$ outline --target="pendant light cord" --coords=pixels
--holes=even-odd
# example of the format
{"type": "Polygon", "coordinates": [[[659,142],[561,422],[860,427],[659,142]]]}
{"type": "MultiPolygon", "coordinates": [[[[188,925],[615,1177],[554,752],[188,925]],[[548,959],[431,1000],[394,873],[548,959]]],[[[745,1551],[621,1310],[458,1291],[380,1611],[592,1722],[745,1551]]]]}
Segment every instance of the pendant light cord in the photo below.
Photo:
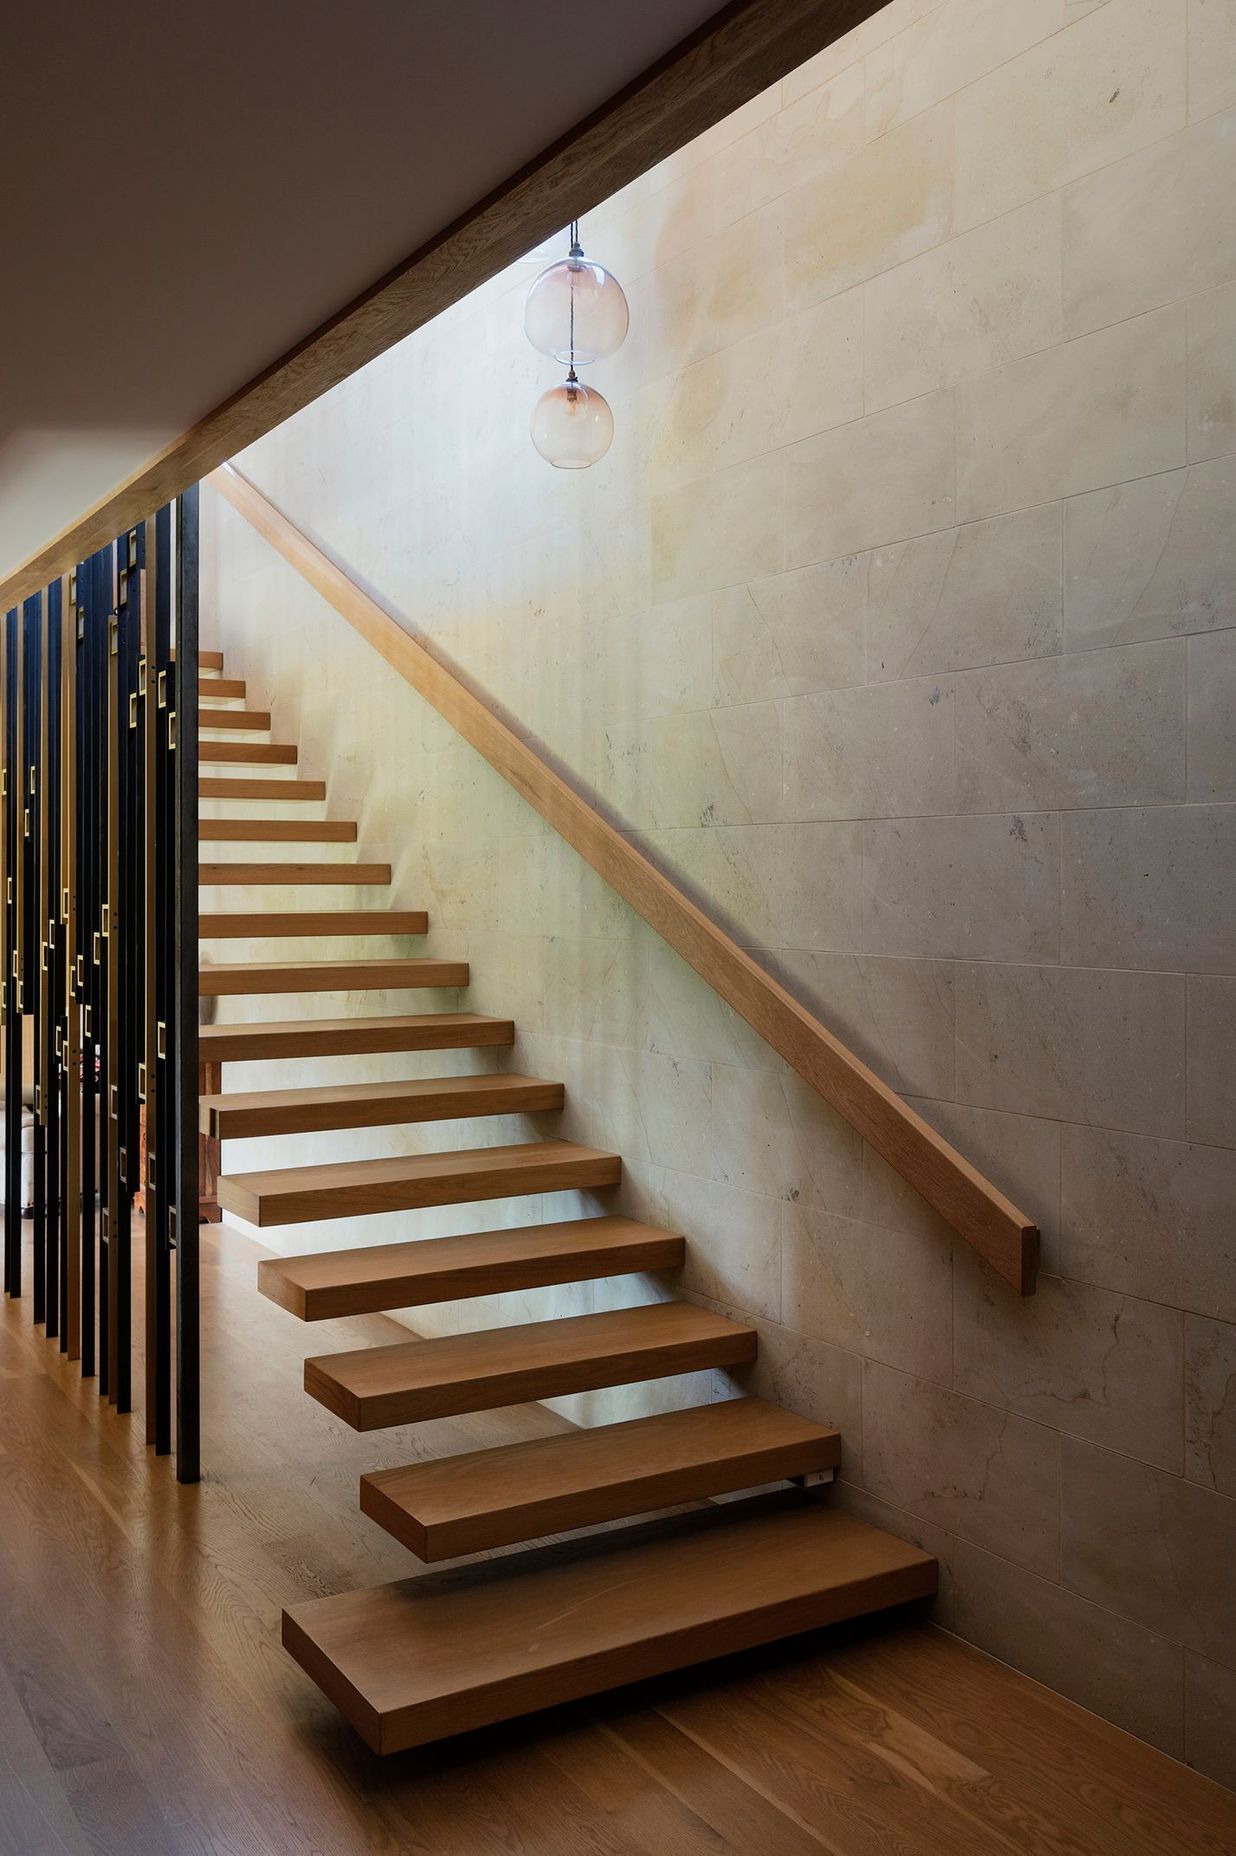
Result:
{"type": "MultiPolygon", "coordinates": [[[[569,306],[569,366],[568,381],[577,381],[574,352],[575,299],[575,283],[574,266],[570,271],[569,306]]],[[[578,221],[573,219],[571,223],[571,237],[570,258],[575,259],[583,256],[578,236],[578,221]]]]}

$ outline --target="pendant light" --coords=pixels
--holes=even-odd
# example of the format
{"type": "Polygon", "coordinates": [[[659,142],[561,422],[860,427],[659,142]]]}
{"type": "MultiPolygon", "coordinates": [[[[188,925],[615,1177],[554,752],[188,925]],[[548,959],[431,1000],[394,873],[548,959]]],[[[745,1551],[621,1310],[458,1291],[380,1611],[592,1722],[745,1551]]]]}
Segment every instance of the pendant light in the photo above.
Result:
{"type": "Polygon", "coordinates": [[[576,369],[613,354],[626,337],[630,314],[623,290],[608,269],[586,258],[578,237],[578,222],[572,221],[569,255],[541,272],[530,289],[525,308],[525,331],[536,350],[568,366],[567,379],[544,394],[532,412],[531,433],[536,450],[558,469],[585,469],[604,455],[612,441],[614,427],[611,409],[598,390],[581,384],[576,369]]]}

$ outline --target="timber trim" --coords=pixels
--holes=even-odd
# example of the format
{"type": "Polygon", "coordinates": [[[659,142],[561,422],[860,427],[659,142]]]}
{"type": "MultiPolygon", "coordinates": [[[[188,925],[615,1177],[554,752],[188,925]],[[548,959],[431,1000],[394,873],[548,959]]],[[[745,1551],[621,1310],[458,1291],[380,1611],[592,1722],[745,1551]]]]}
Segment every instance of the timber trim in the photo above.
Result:
{"type": "Polygon", "coordinates": [[[1022,1295],[1034,1291],[1039,1235],[1033,1223],[736,943],[479,698],[229,464],[211,474],[210,483],[420,695],[424,697],[644,919],[737,1012],[1022,1295]]]}
{"type": "Polygon", "coordinates": [[[0,588],[0,610],[6,610],[85,558],[518,259],[875,13],[885,0],[732,0],[693,33],[519,171],[171,443],[15,570],[0,588]]]}

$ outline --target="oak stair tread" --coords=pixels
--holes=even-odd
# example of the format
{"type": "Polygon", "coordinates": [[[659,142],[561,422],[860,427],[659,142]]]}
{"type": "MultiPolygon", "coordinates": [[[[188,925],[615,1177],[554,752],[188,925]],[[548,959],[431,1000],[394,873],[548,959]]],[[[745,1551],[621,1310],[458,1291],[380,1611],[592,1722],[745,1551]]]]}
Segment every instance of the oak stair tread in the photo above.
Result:
{"type": "Polygon", "coordinates": [[[424,935],[428,926],[427,912],[420,910],[373,910],[202,913],[199,918],[199,939],[232,938],[256,939],[280,937],[305,937],[373,935],[424,935]]]}
{"type": "MultiPolygon", "coordinates": [[[[514,1073],[455,1076],[203,1096],[200,1100],[201,1131],[210,1138],[221,1140],[507,1114],[528,1114],[561,1109],[564,1098],[563,1084],[514,1073]]],[[[353,1250],[345,1254],[355,1258],[365,1253],[353,1250]]]]}
{"type": "Polygon", "coordinates": [[[360,1478],[360,1509],[427,1563],[833,1469],[840,1461],[839,1433],[758,1398],[736,1398],[657,1415],[369,1473],[360,1478]]]}
{"type": "Polygon", "coordinates": [[[304,1360],[304,1390],[359,1432],[683,1373],[747,1363],[756,1356],[756,1330],[683,1301],[666,1301],[601,1313],[354,1350],[304,1360]]]}
{"type": "Polygon", "coordinates": [[[199,798],[222,800],[261,800],[309,802],[326,800],[326,781],[288,778],[236,777],[232,778],[199,775],[199,798]]]}
{"type": "Polygon", "coordinates": [[[199,729],[267,731],[271,725],[270,713],[266,711],[232,710],[201,708],[199,712],[199,729]]]}
{"type": "MultiPolygon", "coordinates": [[[[209,670],[217,672],[222,672],[224,665],[224,655],[222,651],[202,649],[198,653],[198,664],[199,670],[209,670]]],[[[169,651],[169,660],[174,662],[176,658],[176,650],[174,644],[169,651]]]]}
{"type": "Polygon", "coordinates": [[[242,679],[226,678],[220,675],[199,679],[199,699],[244,699],[246,695],[246,682],[242,679]]]}
{"type": "Polygon", "coordinates": [[[678,1268],[686,1248],[681,1235],[620,1216],[603,1216],[518,1228],[506,1228],[438,1238],[263,1260],[258,1273],[260,1292],[299,1318],[312,1321],[637,1272],[678,1268]]]}
{"type": "Polygon", "coordinates": [[[390,885],[391,865],[383,863],[291,862],[269,863],[239,860],[232,863],[199,864],[199,884],[204,887],[214,887],[269,884],[313,887],[332,884],[367,885],[390,885]]]}
{"type": "Polygon", "coordinates": [[[927,1554],[843,1512],[802,1496],[790,1507],[706,1510],[679,1519],[453,1570],[301,1603],[283,1613],[283,1644],[375,1752],[385,1754],[930,1595],[936,1587],[936,1564],[927,1554]]]}
{"type": "Polygon", "coordinates": [[[358,836],[357,821],[324,819],[312,820],[294,819],[208,818],[199,821],[198,835],[201,842],[314,842],[355,843],[358,836]]]}
{"type": "Polygon", "coordinates": [[[261,1228],[322,1218],[364,1215],[549,1191],[593,1189],[618,1183],[622,1173],[620,1156],[561,1139],[509,1145],[400,1156],[221,1176],[218,1181],[218,1201],[222,1208],[261,1228]]]}
{"type": "Polygon", "coordinates": [[[514,1043],[514,1021],[472,1013],[441,1013],[394,1016],[378,1015],[336,1019],[284,1020],[199,1026],[199,1056],[202,1063],[488,1047],[514,1043]]]}
{"type": "Polygon", "coordinates": [[[240,762],[268,764],[294,765],[298,758],[298,747],[294,744],[218,740],[220,741],[200,741],[198,751],[199,762],[240,762]]]}
{"type": "Polygon", "coordinates": [[[466,961],[420,956],[317,961],[231,962],[202,964],[199,974],[199,995],[209,997],[330,991],[466,987],[469,982],[469,967],[466,961]]]}

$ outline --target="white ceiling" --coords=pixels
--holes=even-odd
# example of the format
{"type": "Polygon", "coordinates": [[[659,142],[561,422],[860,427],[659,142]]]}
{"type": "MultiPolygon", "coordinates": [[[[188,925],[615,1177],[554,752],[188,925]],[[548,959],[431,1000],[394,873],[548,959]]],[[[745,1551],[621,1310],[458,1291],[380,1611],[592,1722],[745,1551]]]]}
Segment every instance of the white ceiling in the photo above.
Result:
{"type": "Polygon", "coordinates": [[[278,0],[208,0],[198,7],[134,0],[117,9],[92,0],[14,1],[0,25],[0,574],[18,564],[153,454],[629,81],[717,10],[714,0],[278,0]]]}

